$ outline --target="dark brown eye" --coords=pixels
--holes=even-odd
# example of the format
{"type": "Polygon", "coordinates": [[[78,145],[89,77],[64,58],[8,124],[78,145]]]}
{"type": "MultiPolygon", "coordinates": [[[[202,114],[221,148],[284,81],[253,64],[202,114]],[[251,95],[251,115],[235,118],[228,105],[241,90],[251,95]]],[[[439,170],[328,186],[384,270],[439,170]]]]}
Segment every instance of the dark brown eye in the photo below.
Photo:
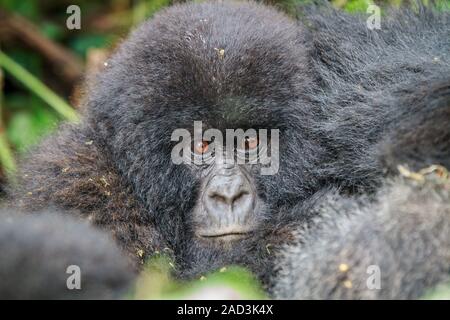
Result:
{"type": "Polygon", "coordinates": [[[194,149],[195,153],[199,154],[203,154],[207,152],[209,147],[209,142],[207,141],[202,140],[194,143],[194,149]]]}
{"type": "Polygon", "coordinates": [[[242,147],[246,150],[252,150],[257,148],[259,142],[257,137],[246,137],[243,141],[243,145],[242,147]]]}

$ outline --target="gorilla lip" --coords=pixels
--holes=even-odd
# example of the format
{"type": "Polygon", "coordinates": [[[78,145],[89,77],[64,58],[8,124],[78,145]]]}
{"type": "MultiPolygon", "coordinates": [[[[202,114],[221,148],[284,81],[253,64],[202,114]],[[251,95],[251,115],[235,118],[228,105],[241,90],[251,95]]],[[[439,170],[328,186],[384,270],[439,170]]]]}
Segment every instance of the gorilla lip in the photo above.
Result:
{"type": "Polygon", "coordinates": [[[200,235],[200,237],[213,240],[215,239],[218,240],[236,240],[244,237],[247,233],[222,233],[224,234],[210,235],[200,235]]]}
{"type": "Polygon", "coordinates": [[[241,238],[244,237],[249,234],[251,230],[249,230],[241,228],[234,228],[236,229],[232,229],[214,232],[197,233],[198,236],[203,238],[216,239],[224,239],[228,240],[241,238]]]}

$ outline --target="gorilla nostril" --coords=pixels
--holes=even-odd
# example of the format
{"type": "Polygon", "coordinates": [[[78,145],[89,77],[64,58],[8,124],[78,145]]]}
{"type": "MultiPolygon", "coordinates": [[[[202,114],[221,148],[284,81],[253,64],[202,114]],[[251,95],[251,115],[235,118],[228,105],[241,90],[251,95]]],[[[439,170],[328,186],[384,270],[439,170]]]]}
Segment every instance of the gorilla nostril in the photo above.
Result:
{"type": "Polygon", "coordinates": [[[236,195],[232,198],[232,203],[239,201],[240,199],[250,194],[249,193],[249,192],[245,190],[246,191],[241,191],[236,195]]]}
{"type": "Polygon", "coordinates": [[[227,203],[229,202],[226,197],[222,195],[215,192],[209,194],[209,198],[214,202],[223,203],[227,203]]]}
{"type": "Polygon", "coordinates": [[[252,214],[255,199],[255,195],[252,190],[250,183],[241,172],[236,172],[232,175],[224,175],[220,174],[213,176],[206,186],[205,194],[202,198],[202,204],[207,214],[219,220],[226,225],[236,223],[240,223],[248,218],[248,216],[252,214]]]}
{"type": "Polygon", "coordinates": [[[216,192],[212,192],[208,194],[208,197],[211,202],[217,204],[225,204],[233,206],[241,200],[247,197],[248,196],[250,196],[250,192],[246,190],[244,190],[238,192],[234,194],[229,194],[227,195],[216,192]]]}

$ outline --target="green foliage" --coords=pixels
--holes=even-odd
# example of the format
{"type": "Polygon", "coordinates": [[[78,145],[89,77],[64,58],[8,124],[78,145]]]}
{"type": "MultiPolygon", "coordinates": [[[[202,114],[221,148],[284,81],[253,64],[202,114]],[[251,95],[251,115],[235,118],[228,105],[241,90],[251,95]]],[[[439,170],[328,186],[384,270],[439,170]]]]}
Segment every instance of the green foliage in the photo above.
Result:
{"type": "Polygon", "coordinates": [[[9,73],[17,80],[21,82],[24,86],[42,99],[64,118],[70,121],[75,121],[79,118],[73,108],[51,90],[44,84],[25,69],[1,51],[0,52],[0,67],[7,71],[9,73]]]}
{"type": "Polygon", "coordinates": [[[47,37],[55,41],[60,41],[62,40],[64,36],[64,31],[65,33],[63,26],[57,24],[51,21],[46,21],[42,23],[41,28],[42,33],[47,37]]]}
{"type": "Polygon", "coordinates": [[[168,6],[170,4],[170,0],[141,0],[136,3],[132,10],[133,24],[136,25],[140,23],[146,19],[154,15],[158,11],[164,7],[168,6]]]}
{"type": "Polygon", "coordinates": [[[370,4],[372,4],[374,3],[370,0],[348,0],[343,7],[343,8],[349,12],[366,12],[367,9],[370,4]]]}
{"type": "Polygon", "coordinates": [[[59,119],[57,115],[49,109],[44,103],[34,96],[26,96],[17,94],[8,97],[6,103],[11,110],[14,110],[9,118],[7,130],[7,136],[10,142],[18,152],[22,152],[38,142],[41,137],[51,132],[57,125],[59,119]],[[28,108],[24,108],[23,106],[29,106],[28,108]]]}
{"type": "Polygon", "coordinates": [[[136,286],[133,292],[128,297],[132,299],[209,299],[213,298],[220,299],[264,299],[266,297],[256,277],[245,269],[240,267],[224,267],[218,271],[203,276],[196,280],[182,282],[173,279],[170,274],[173,270],[174,266],[171,260],[165,256],[158,256],[150,259],[140,277],[136,282],[136,286]]]}
{"type": "Polygon", "coordinates": [[[430,290],[424,295],[422,299],[429,300],[450,300],[450,283],[444,283],[446,284],[441,284],[430,290]]]}
{"type": "Polygon", "coordinates": [[[2,133],[0,133],[0,162],[6,174],[10,174],[15,172],[16,168],[16,166],[13,155],[12,155],[10,147],[5,135],[2,133]]]}
{"type": "Polygon", "coordinates": [[[14,12],[31,19],[38,19],[40,16],[40,12],[39,1],[33,0],[28,1],[6,0],[0,0],[0,8],[3,8],[12,12],[14,12]]]}
{"type": "Polygon", "coordinates": [[[73,37],[68,44],[74,52],[83,57],[85,57],[88,50],[92,48],[102,48],[110,46],[113,41],[114,37],[106,35],[91,33],[93,34],[85,34],[73,37]]]}
{"type": "MultiPolygon", "coordinates": [[[[36,52],[30,51],[23,48],[15,48],[8,51],[8,56],[14,61],[32,74],[37,76],[37,78],[41,78],[43,73],[43,62],[41,56],[36,52]]],[[[17,84],[21,82],[11,77],[11,81],[17,84]]],[[[6,95],[9,96],[9,94],[6,95]]]]}
{"type": "Polygon", "coordinates": [[[444,11],[450,11],[450,0],[435,0],[434,2],[437,9],[437,10],[444,11]]]}

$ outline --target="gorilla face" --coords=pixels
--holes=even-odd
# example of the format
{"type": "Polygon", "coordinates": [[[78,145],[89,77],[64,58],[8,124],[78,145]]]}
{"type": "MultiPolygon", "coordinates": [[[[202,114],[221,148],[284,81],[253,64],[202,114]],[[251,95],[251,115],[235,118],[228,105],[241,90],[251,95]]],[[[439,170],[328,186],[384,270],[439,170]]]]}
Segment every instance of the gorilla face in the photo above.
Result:
{"type": "MultiPolygon", "coordinates": [[[[214,154],[210,156],[214,162],[206,164],[203,168],[199,168],[201,177],[200,188],[195,207],[193,211],[193,219],[195,223],[195,236],[209,240],[220,240],[227,241],[241,238],[256,229],[257,214],[261,212],[262,200],[257,196],[256,187],[251,172],[251,167],[237,165],[234,157],[222,157],[220,161],[218,155],[214,154]]],[[[197,152],[206,153],[210,147],[207,141],[201,141],[196,144],[194,148],[197,152]]],[[[257,137],[247,138],[247,144],[255,150],[257,147],[257,137]]]]}
{"type": "Polygon", "coordinates": [[[320,112],[311,108],[306,93],[313,91],[311,78],[307,72],[302,31],[290,20],[274,10],[251,3],[205,3],[187,6],[174,6],[138,28],[109,61],[105,70],[96,81],[96,89],[90,95],[88,116],[94,132],[125,179],[132,185],[137,197],[147,208],[148,220],[155,225],[176,254],[206,259],[206,266],[228,255],[231,262],[243,259],[242,249],[249,250],[249,262],[258,253],[254,246],[265,248],[277,232],[291,221],[287,216],[291,207],[315,191],[319,180],[311,171],[322,156],[318,141],[308,128],[313,126],[320,112]],[[225,137],[228,129],[279,130],[279,171],[271,175],[259,174],[264,164],[235,163],[240,154],[259,150],[260,134],[233,140],[233,151],[217,152],[222,144],[202,139],[184,140],[190,147],[191,160],[200,156],[201,162],[175,164],[170,156],[179,141],[170,140],[175,130],[184,130],[194,136],[194,121],[202,121],[204,131],[214,129],[225,137]],[[207,153],[214,148],[214,154],[207,153]]]}
{"type": "MultiPolygon", "coordinates": [[[[267,130],[259,130],[249,129],[245,131],[241,129],[236,130],[226,129],[226,142],[224,141],[222,131],[215,129],[208,129],[203,133],[201,127],[197,121],[194,125],[195,138],[191,138],[189,131],[184,129],[179,129],[178,133],[182,139],[180,143],[174,147],[172,154],[172,161],[176,164],[185,164],[199,180],[199,192],[191,215],[195,225],[194,232],[195,236],[201,239],[227,241],[245,237],[252,232],[257,229],[259,220],[265,210],[265,203],[258,194],[258,186],[254,178],[259,174],[276,174],[278,170],[279,152],[278,130],[273,130],[273,139],[268,140],[267,130]]],[[[172,140],[177,139],[177,134],[172,134],[172,140]]]]}

